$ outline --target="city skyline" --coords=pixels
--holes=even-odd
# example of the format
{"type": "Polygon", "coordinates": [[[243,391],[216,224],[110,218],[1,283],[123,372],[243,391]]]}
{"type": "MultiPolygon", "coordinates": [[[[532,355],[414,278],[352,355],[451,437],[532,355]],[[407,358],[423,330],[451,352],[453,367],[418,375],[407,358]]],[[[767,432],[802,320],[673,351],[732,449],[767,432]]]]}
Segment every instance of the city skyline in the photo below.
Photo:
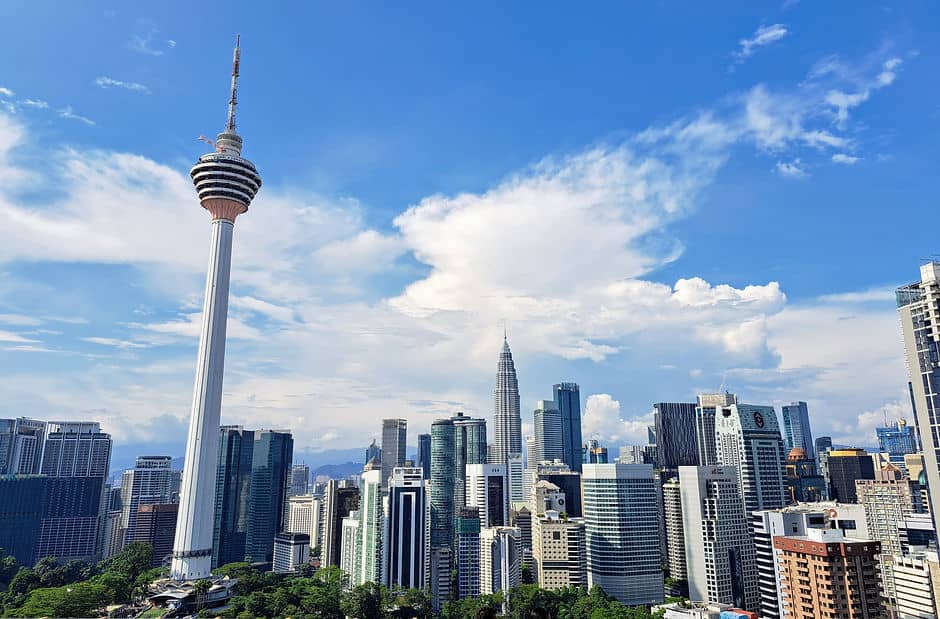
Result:
{"type": "MultiPolygon", "coordinates": [[[[841,444],[868,445],[885,409],[912,422],[891,289],[914,279],[916,260],[932,251],[926,191],[900,188],[916,160],[929,160],[912,122],[936,122],[920,102],[932,96],[929,68],[938,50],[922,4],[892,10],[863,6],[845,25],[853,40],[821,33],[813,7],[764,4],[736,16],[690,8],[678,17],[647,8],[608,16],[584,13],[578,25],[617,24],[592,33],[548,31],[510,43],[498,35],[507,24],[478,7],[467,16],[469,29],[501,41],[497,49],[479,51],[480,69],[458,62],[468,41],[444,42],[432,33],[453,16],[430,9],[422,21],[401,17],[386,61],[372,44],[352,55],[334,35],[283,56],[269,34],[294,27],[258,13],[254,32],[227,15],[211,35],[196,31],[176,14],[91,10],[97,20],[40,4],[4,14],[5,45],[19,49],[25,19],[41,19],[54,32],[75,20],[93,32],[65,80],[47,64],[54,47],[42,41],[22,67],[3,67],[0,121],[0,209],[11,224],[0,257],[8,293],[0,309],[5,393],[10,406],[40,419],[97,419],[121,446],[139,453],[182,454],[199,312],[205,229],[183,164],[201,151],[195,137],[216,127],[225,85],[215,68],[226,59],[230,32],[241,31],[252,44],[252,107],[242,119],[252,134],[251,151],[272,177],[236,249],[227,383],[221,423],[251,425],[258,416],[295,432],[297,452],[367,445],[380,417],[409,418],[409,447],[434,419],[462,411],[492,423],[492,362],[504,318],[508,324],[519,377],[522,410],[528,412],[560,380],[581,384],[584,437],[610,445],[643,443],[652,402],[687,402],[725,386],[746,402],[779,406],[798,399],[827,415],[813,419],[813,432],[841,444]],[[392,79],[375,106],[340,108],[384,72],[392,79]],[[593,36],[612,45],[609,59],[591,44],[549,63],[539,58],[560,39],[574,49],[593,36]],[[781,24],[785,34],[773,44],[742,47],[762,24],[781,24]],[[404,105],[431,91],[444,111],[417,117],[404,105]],[[912,235],[884,234],[885,204],[891,204],[892,225],[928,218],[912,235]],[[54,182],[61,195],[30,194],[13,182],[35,177],[54,182]],[[664,62],[643,50],[655,44],[699,63],[664,62]],[[848,269],[849,238],[875,248],[848,269]],[[469,100],[481,111],[456,128],[452,111],[469,100]],[[527,79],[515,87],[504,76],[507,57],[527,79]],[[571,93],[548,105],[556,73],[571,93]],[[638,103],[625,74],[650,85],[638,103]],[[442,52],[439,58],[404,40],[409,34],[442,52]],[[800,256],[774,249],[801,238],[800,256]],[[519,106],[536,112],[537,123],[520,122],[519,106]],[[296,231],[310,224],[322,232],[314,241],[296,231]],[[658,44],[635,29],[669,33],[658,44]],[[444,157],[435,141],[467,154],[444,157]],[[310,82],[282,78],[285,65],[310,82]],[[148,235],[136,240],[138,221],[148,221],[148,235]],[[440,78],[441,67],[454,68],[453,82],[440,78]],[[852,209],[853,224],[832,214],[852,209]],[[603,305],[613,312],[603,319],[592,309],[603,305]],[[857,98],[834,102],[832,91],[857,98]]],[[[348,31],[358,16],[336,7],[305,21],[348,31]]],[[[390,9],[373,5],[366,32],[379,31],[390,9]]],[[[354,29],[353,41],[374,38],[354,29]]]]}

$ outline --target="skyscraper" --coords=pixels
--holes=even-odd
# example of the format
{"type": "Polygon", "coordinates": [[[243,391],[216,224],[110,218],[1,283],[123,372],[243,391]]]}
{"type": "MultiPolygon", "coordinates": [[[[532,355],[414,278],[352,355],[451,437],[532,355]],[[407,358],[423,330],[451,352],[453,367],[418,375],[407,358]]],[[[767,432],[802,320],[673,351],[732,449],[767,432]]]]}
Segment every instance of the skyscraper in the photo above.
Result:
{"type": "Polygon", "coordinates": [[[20,566],[31,567],[36,560],[36,550],[43,510],[45,488],[47,479],[39,475],[2,475],[0,479],[0,497],[4,497],[0,504],[0,546],[7,554],[12,555],[20,566]]]}
{"type": "Polygon", "coordinates": [[[681,486],[678,478],[673,478],[664,483],[662,487],[663,495],[663,512],[666,543],[667,563],[670,577],[675,581],[687,581],[687,575],[685,541],[683,525],[683,514],[681,498],[681,486]]]}
{"type": "Polygon", "coordinates": [[[817,472],[816,460],[808,459],[802,448],[792,448],[788,454],[785,466],[784,480],[786,487],[786,499],[787,503],[823,501],[828,499],[828,485],[824,477],[817,472]]]}
{"type": "Polygon", "coordinates": [[[880,451],[887,454],[891,463],[903,469],[905,468],[905,456],[918,452],[916,433],[914,427],[908,426],[905,419],[899,419],[893,424],[876,428],[876,433],[878,437],[880,451]]]}
{"type": "Polygon", "coordinates": [[[495,409],[494,415],[495,437],[495,452],[490,459],[493,463],[506,464],[510,454],[522,454],[521,416],[518,383],[512,355],[507,341],[504,336],[503,346],[499,356],[496,386],[494,391],[495,409]]]}
{"type": "Polygon", "coordinates": [[[382,543],[384,524],[382,478],[384,474],[382,469],[373,462],[365,466],[360,478],[359,527],[356,535],[353,571],[349,573],[351,584],[355,586],[367,583],[374,583],[378,584],[382,582],[382,566],[383,550],[382,543]]]}
{"type": "Polygon", "coordinates": [[[47,422],[25,418],[15,419],[0,419],[0,475],[7,474],[19,474],[23,475],[39,473],[44,438],[47,422]]]}
{"type": "Polygon", "coordinates": [[[475,507],[464,507],[458,511],[456,521],[456,563],[458,575],[457,584],[457,598],[479,597],[481,588],[480,563],[480,536],[481,526],[479,510],[475,507]]]}
{"type": "Polygon", "coordinates": [[[250,516],[250,497],[251,475],[254,447],[254,431],[245,429],[240,426],[224,426],[219,429],[220,438],[218,444],[217,469],[217,481],[215,485],[214,516],[211,562],[213,568],[233,562],[245,561],[246,542],[250,516]]]}
{"type": "Polygon", "coordinates": [[[238,215],[245,213],[261,185],[261,179],[253,163],[241,157],[242,140],[236,131],[235,114],[237,81],[239,73],[239,46],[237,40],[233,58],[231,93],[225,130],[217,136],[215,152],[201,156],[191,172],[201,204],[212,216],[209,268],[205,292],[191,419],[186,446],[179,515],[170,574],[175,580],[193,580],[209,576],[212,562],[214,511],[212,502],[215,494],[226,328],[234,222],[238,215]]]}
{"type": "Polygon", "coordinates": [[[716,409],[716,453],[718,462],[722,467],[734,466],[738,476],[738,485],[744,501],[747,523],[749,527],[752,512],[759,509],[773,509],[785,506],[785,487],[783,479],[783,465],[785,456],[776,415],[772,407],[741,404],[733,404],[716,409]]]}
{"type": "Polygon", "coordinates": [[[382,458],[382,450],[377,444],[374,438],[366,449],[364,464],[366,464],[374,459],[378,462],[381,462],[382,458]]]}
{"type": "Polygon", "coordinates": [[[508,481],[505,465],[497,464],[475,464],[466,466],[466,506],[478,509],[482,527],[508,526],[508,481]]]}
{"type": "Polygon", "coordinates": [[[454,425],[455,438],[454,491],[455,510],[465,505],[465,489],[466,469],[467,465],[480,464],[487,462],[487,442],[486,423],[484,419],[477,419],[467,416],[463,412],[458,412],[451,419],[454,425]]]}
{"type": "Polygon", "coordinates": [[[726,392],[717,394],[701,394],[697,396],[696,419],[696,440],[698,455],[698,465],[703,466],[713,466],[718,463],[716,451],[715,434],[716,411],[719,407],[728,406],[737,403],[737,397],[733,394],[726,392]]]}
{"type": "Polygon", "coordinates": [[[940,433],[940,362],[940,331],[937,327],[937,321],[940,314],[940,262],[932,261],[920,267],[920,281],[898,289],[896,295],[909,377],[909,386],[921,448],[925,456],[924,461],[928,491],[932,514],[940,510],[940,445],[937,438],[940,433]]]}
{"type": "Polygon", "coordinates": [[[407,419],[383,419],[382,428],[381,488],[387,488],[388,480],[394,468],[403,466],[406,455],[407,419]]]}
{"type": "Polygon", "coordinates": [[[565,453],[563,439],[563,421],[561,413],[553,400],[539,400],[533,415],[534,423],[534,443],[536,462],[546,461],[551,462],[557,459],[564,461],[565,453]]]}
{"type": "Polygon", "coordinates": [[[440,419],[433,422],[431,428],[431,480],[430,503],[430,520],[431,528],[430,541],[432,548],[452,547],[454,536],[455,500],[455,437],[454,424],[451,419],[440,419]]]}
{"type": "Polygon", "coordinates": [[[92,422],[48,422],[40,472],[47,476],[43,498],[43,513],[36,550],[36,559],[55,557],[62,561],[95,559],[98,548],[97,539],[103,514],[104,494],[108,475],[112,441],[109,434],[101,432],[99,424],[92,422]]]}
{"type": "Polygon", "coordinates": [[[662,603],[664,595],[656,493],[652,465],[589,464],[583,466],[583,508],[586,533],[588,588],[598,585],[607,593],[628,606],[662,603]]]}
{"type": "Polygon", "coordinates": [[[162,504],[175,503],[175,484],[173,478],[179,474],[171,470],[171,456],[140,456],[136,458],[135,468],[124,471],[121,484],[122,524],[125,545],[137,539],[136,527],[140,506],[144,504],[162,504]]]}
{"type": "MultiPolygon", "coordinates": [[[[324,496],[323,529],[321,560],[322,566],[341,566],[340,561],[344,535],[344,520],[354,511],[358,513],[360,495],[358,488],[343,485],[337,480],[328,480],[324,496]]],[[[352,570],[351,566],[344,569],[348,575],[352,570]]]]}
{"type": "Polygon", "coordinates": [[[497,527],[480,528],[480,592],[484,595],[494,594],[498,591],[508,591],[520,584],[521,557],[521,533],[518,528],[501,526],[497,527]]]}
{"type": "Polygon", "coordinates": [[[309,535],[312,550],[322,543],[322,512],[323,502],[321,498],[311,495],[289,497],[288,503],[287,522],[285,526],[285,532],[302,533],[309,535]]]}
{"type": "Polygon", "coordinates": [[[870,480],[875,479],[874,463],[870,455],[862,449],[838,449],[829,452],[828,463],[830,486],[830,495],[832,499],[845,503],[857,503],[856,480],[870,480]]]}
{"type": "Polygon", "coordinates": [[[732,604],[750,610],[759,607],[757,573],[753,543],[748,532],[748,522],[741,499],[738,474],[732,466],[712,467],[680,467],[679,472],[686,564],[690,599],[716,603],[732,604]]]}
{"type": "Polygon", "coordinates": [[[269,562],[273,560],[273,542],[275,535],[283,530],[289,493],[288,477],[293,455],[293,438],[288,430],[261,430],[254,433],[250,486],[249,514],[245,550],[245,560],[252,562],[269,562]]]}
{"type": "Polygon", "coordinates": [[[534,518],[532,536],[534,572],[539,586],[546,589],[554,589],[572,586],[579,587],[587,587],[585,528],[584,522],[579,519],[562,518],[558,512],[549,511],[534,518]]]}
{"type": "Polygon", "coordinates": [[[289,486],[290,490],[288,495],[292,496],[302,496],[308,493],[310,474],[309,466],[305,464],[293,464],[290,469],[289,486]]]}
{"type": "Polygon", "coordinates": [[[805,450],[807,457],[811,459],[815,457],[814,445],[806,402],[801,401],[782,406],[782,410],[787,449],[800,448],[805,450]]]}
{"type": "Polygon", "coordinates": [[[156,567],[164,566],[164,560],[171,556],[175,533],[178,511],[178,503],[147,503],[139,505],[134,532],[135,536],[127,541],[147,542],[152,548],[151,566],[156,567]]]}
{"type": "Polygon", "coordinates": [[[583,462],[581,451],[582,439],[580,393],[578,383],[564,382],[553,386],[554,399],[556,406],[561,413],[562,421],[563,453],[562,460],[574,471],[580,472],[583,462]]]}
{"type": "Polygon", "coordinates": [[[427,488],[428,484],[420,467],[401,467],[393,470],[388,489],[388,514],[383,545],[385,557],[383,571],[384,583],[392,590],[415,588],[422,589],[426,588],[429,553],[429,509],[427,488]]]}
{"type": "Polygon", "coordinates": [[[678,466],[697,466],[699,461],[696,437],[696,403],[670,403],[660,402],[653,405],[654,426],[657,449],[657,460],[656,464],[658,468],[675,470],[678,466]]]}
{"type": "Polygon", "coordinates": [[[423,470],[424,479],[428,480],[430,479],[431,457],[431,434],[418,434],[418,453],[417,466],[423,470]]]}

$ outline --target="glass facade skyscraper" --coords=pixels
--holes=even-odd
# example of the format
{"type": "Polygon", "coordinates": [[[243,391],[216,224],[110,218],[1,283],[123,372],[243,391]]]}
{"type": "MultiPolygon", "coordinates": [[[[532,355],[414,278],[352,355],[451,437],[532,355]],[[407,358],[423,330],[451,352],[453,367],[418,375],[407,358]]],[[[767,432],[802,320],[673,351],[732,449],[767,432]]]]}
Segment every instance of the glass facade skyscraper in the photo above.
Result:
{"type": "Polygon", "coordinates": [[[676,470],[678,466],[694,466],[698,464],[698,453],[696,439],[696,403],[661,403],[653,404],[654,424],[657,464],[659,468],[676,470]]]}
{"type": "Polygon", "coordinates": [[[787,449],[802,448],[809,459],[815,459],[814,443],[812,435],[807,406],[806,402],[801,401],[782,406],[782,412],[787,449]]]}
{"type": "Polygon", "coordinates": [[[406,455],[407,419],[383,419],[382,424],[381,483],[383,489],[387,488],[389,478],[394,468],[403,466],[406,455]]]}
{"type": "Polygon", "coordinates": [[[44,421],[22,418],[14,419],[0,419],[0,475],[9,474],[17,474],[26,475],[39,473],[46,425],[44,421]]]}
{"type": "Polygon", "coordinates": [[[508,343],[504,337],[504,343],[499,356],[496,386],[494,390],[494,453],[489,456],[493,463],[506,464],[511,454],[522,454],[521,416],[519,392],[516,372],[512,355],[508,343]]]}
{"type": "Polygon", "coordinates": [[[912,454],[918,451],[915,429],[907,425],[906,420],[900,419],[894,424],[876,428],[880,451],[888,454],[890,462],[903,469],[905,468],[904,456],[908,454],[912,454]]]}
{"type": "Polygon", "coordinates": [[[563,461],[574,471],[580,472],[583,465],[580,393],[578,383],[564,382],[553,385],[553,393],[555,405],[561,414],[562,430],[562,439],[563,461]]]}
{"type": "Polygon", "coordinates": [[[459,411],[451,420],[454,424],[455,442],[454,494],[455,510],[465,505],[466,487],[465,489],[466,469],[467,465],[479,464],[487,462],[487,433],[485,420],[470,417],[459,411]]]}
{"type": "Polygon", "coordinates": [[[536,462],[546,461],[551,462],[557,459],[564,461],[565,457],[564,442],[564,422],[560,411],[554,401],[540,400],[533,414],[534,428],[534,446],[536,462]]]}
{"type": "Polygon", "coordinates": [[[455,433],[454,424],[451,419],[441,419],[433,422],[431,426],[431,481],[430,504],[430,521],[431,525],[430,542],[432,548],[445,547],[451,550],[454,538],[455,496],[455,433]]]}
{"type": "Polygon", "coordinates": [[[431,457],[431,434],[418,434],[418,441],[417,466],[422,469],[424,478],[426,480],[430,479],[431,457]]]}
{"type": "Polygon", "coordinates": [[[238,426],[222,426],[220,432],[215,507],[215,519],[213,539],[212,567],[217,567],[228,563],[244,561],[248,526],[250,515],[250,492],[254,439],[254,432],[238,426]]]}
{"type": "Polygon", "coordinates": [[[289,491],[288,479],[293,455],[293,439],[289,431],[261,430],[254,433],[250,488],[249,515],[246,537],[245,560],[251,562],[272,562],[274,536],[283,530],[289,491]]]}
{"type": "Polygon", "coordinates": [[[4,497],[0,504],[0,548],[14,557],[19,565],[30,567],[34,564],[41,520],[43,513],[43,499],[46,488],[46,477],[38,475],[1,475],[0,480],[0,497],[4,497]]]}

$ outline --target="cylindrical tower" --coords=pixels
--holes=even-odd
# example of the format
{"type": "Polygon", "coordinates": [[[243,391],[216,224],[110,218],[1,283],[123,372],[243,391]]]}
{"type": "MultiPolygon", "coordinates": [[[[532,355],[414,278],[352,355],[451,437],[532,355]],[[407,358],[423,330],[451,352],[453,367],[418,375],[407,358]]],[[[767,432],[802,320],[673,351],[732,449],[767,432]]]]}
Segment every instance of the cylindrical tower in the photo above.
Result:
{"type": "Polygon", "coordinates": [[[215,495],[229,287],[234,222],[238,215],[245,213],[261,185],[261,179],[252,163],[241,157],[242,140],[235,129],[235,110],[240,51],[237,39],[233,60],[231,96],[226,127],[216,140],[216,152],[203,155],[192,169],[191,174],[201,204],[211,215],[211,235],[208,270],[202,318],[202,327],[196,366],[193,403],[187,441],[171,570],[171,577],[177,580],[193,580],[208,577],[211,571],[215,495]]]}

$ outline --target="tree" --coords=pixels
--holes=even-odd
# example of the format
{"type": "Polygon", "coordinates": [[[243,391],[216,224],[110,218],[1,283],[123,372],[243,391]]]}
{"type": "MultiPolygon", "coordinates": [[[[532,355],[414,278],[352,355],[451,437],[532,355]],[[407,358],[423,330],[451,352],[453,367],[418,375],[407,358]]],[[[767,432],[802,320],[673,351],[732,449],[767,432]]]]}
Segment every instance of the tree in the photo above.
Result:
{"type": "Polygon", "coordinates": [[[393,611],[390,616],[402,619],[429,619],[433,616],[432,601],[428,592],[420,589],[408,589],[403,591],[392,594],[392,601],[393,611]]]}
{"type": "Polygon", "coordinates": [[[29,593],[24,604],[16,608],[6,610],[6,615],[14,617],[37,617],[41,616],[64,617],[86,617],[96,615],[94,611],[108,604],[109,600],[109,594],[104,585],[90,582],[82,582],[59,587],[35,589],[29,593]]]}
{"type": "Polygon", "coordinates": [[[383,586],[371,582],[355,586],[341,601],[341,609],[348,616],[357,619],[383,619],[387,610],[389,595],[387,589],[383,586]]]}
{"type": "Polygon", "coordinates": [[[6,591],[10,583],[20,569],[17,561],[15,557],[7,554],[3,549],[0,549],[0,592],[6,591]]]}

